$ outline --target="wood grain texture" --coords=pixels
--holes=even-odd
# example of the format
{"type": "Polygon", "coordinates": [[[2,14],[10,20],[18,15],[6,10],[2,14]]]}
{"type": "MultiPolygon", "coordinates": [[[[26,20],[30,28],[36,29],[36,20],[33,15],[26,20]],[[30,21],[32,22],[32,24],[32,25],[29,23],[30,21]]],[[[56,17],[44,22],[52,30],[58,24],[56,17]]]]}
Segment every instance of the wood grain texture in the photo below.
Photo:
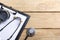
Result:
{"type": "MultiPolygon", "coordinates": [[[[34,37],[30,37],[26,40],[60,40],[60,31],[59,33],[60,29],[37,29],[35,30],[36,32],[34,37]]],[[[24,39],[26,35],[26,28],[22,34],[21,38],[18,40],[24,40],[24,39]]]]}
{"type": "Polygon", "coordinates": [[[60,13],[26,13],[29,14],[31,16],[29,21],[26,27],[27,28],[31,27],[30,26],[34,28],[60,28],[60,13]]]}
{"type": "Polygon", "coordinates": [[[16,0],[18,1],[14,0],[0,0],[0,2],[5,4],[9,6],[11,6],[16,9],[23,11],[60,11],[60,0],[33,0],[35,1],[31,0],[16,0]]]}

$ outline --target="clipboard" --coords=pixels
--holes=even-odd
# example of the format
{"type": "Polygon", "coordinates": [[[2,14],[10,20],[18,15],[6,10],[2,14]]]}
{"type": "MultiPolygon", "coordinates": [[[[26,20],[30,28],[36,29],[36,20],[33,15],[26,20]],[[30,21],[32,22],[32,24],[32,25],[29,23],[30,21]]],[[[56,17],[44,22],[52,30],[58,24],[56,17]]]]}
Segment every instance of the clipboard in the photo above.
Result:
{"type": "Polygon", "coordinates": [[[29,15],[25,14],[24,12],[19,11],[12,8],[12,7],[9,7],[1,3],[0,3],[0,8],[3,7],[3,9],[9,11],[10,15],[12,15],[9,19],[6,20],[5,22],[2,23],[2,24],[0,24],[0,29],[3,28],[6,24],[8,24],[0,33],[1,35],[0,35],[0,40],[7,40],[8,37],[10,37],[10,36],[8,36],[10,31],[11,36],[12,35],[11,33],[14,33],[13,36],[9,39],[8,40],[18,40],[20,37],[24,29],[24,28],[25,27],[30,17],[29,15]],[[14,27],[14,25],[17,25],[17,24],[14,24],[15,22],[17,23],[15,20],[14,23],[12,22],[12,23],[8,24],[13,19],[14,16],[19,17],[21,18],[22,23],[19,25],[19,28],[17,30],[14,30],[14,28],[16,29],[17,27],[14,27]],[[13,13],[18,13],[16,15],[13,15],[13,13]],[[8,25],[11,25],[11,26],[8,26],[8,25]],[[13,32],[11,31],[14,30],[13,32]],[[9,32],[7,30],[9,30],[9,32]],[[11,26],[13,26],[11,27],[11,26]],[[9,28],[10,27],[10,28],[9,28]],[[13,28],[12,27],[13,27],[13,28]],[[11,29],[11,30],[10,30],[11,29]],[[15,32],[14,32],[15,31],[15,32]],[[5,35],[6,34],[6,35],[5,35]],[[7,34],[8,34],[8,35],[7,34]],[[4,37],[5,36],[5,37],[4,37]]]}

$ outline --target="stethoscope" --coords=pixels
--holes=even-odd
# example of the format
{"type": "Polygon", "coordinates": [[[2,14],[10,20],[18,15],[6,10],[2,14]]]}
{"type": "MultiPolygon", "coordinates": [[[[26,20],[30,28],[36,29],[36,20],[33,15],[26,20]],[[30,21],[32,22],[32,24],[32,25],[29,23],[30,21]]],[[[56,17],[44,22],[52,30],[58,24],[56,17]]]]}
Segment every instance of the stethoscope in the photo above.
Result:
{"type": "Polygon", "coordinates": [[[5,26],[0,30],[0,32],[8,25],[16,19],[20,20],[19,21],[18,27],[17,27],[13,33],[7,40],[10,40],[19,27],[21,23],[21,18],[19,17],[13,17],[15,18],[11,21],[5,26]]]}
{"type": "Polygon", "coordinates": [[[21,19],[20,17],[16,17],[15,19],[18,19],[20,22],[18,25],[18,26],[14,32],[7,40],[10,40],[19,27],[21,23],[21,19]]]}
{"type": "Polygon", "coordinates": [[[1,27],[0,32],[8,25],[16,19],[20,19],[21,21],[21,18],[19,17],[14,17],[13,20],[12,20],[2,28],[1,27]]]}
{"type": "MultiPolygon", "coordinates": [[[[19,27],[21,23],[21,18],[19,17],[14,16],[16,15],[16,13],[12,13],[14,14],[13,20],[12,20],[2,28],[0,29],[0,33],[5,27],[6,29],[6,26],[10,24],[12,22],[17,19],[19,22],[18,26],[11,36],[6,40],[10,40],[19,27]]],[[[2,10],[3,10],[3,9],[2,8],[2,10]]]]}
{"type": "MultiPolygon", "coordinates": [[[[0,28],[0,32],[8,25],[16,19],[18,19],[20,22],[18,25],[18,26],[11,36],[6,40],[10,40],[13,36],[15,32],[16,32],[19,27],[21,23],[21,19],[20,17],[14,17],[12,21],[11,21],[5,26],[1,29],[0,28]]],[[[28,37],[31,37],[35,35],[35,29],[33,28],[29,28],[28,30],[27,28],[26,35],[26,36],[24,40],[27,40],[28,37]]]]}
{"type": "MultiPolygon", "coordinates": [[[[17,14],[17,12],[13,13],[14,17],[13,17],[13,20],[10,21],[9,23],[5,25],[3,28],[0,29],[0,33],[6,26],[9,25],[11,22],[13,22],[15,19],[20,19],[21,22],[21,18],[19,17],[14,16],[17,14]]],[[[0,10],[1,9],[1,11],[6,12],[7,15],[8,15],[7,20],[10,17],[10,14],[7,14],[10,13],[7,11],[3,9],[3,7],[1,6],[0,10]],[[7,12],[8,12],[8,13],[7,12]]],[[[1,17],[0,21],[2,21],[3,20],[3,21],[6,21],[4,20],[5,18],[3,18],[1,17]]],[[[2,15],[2,14],[1,14],[2,15]]],[[[1,22],[0,22],[1,23],[1,22]]]]}
{"type": "MultiPolygon", "coordinates": [[[[13,36],[15,32],[16,32],[19,27],[21,23],[21,19],[20,17],[14,17],[13,20],[12,20],[6,25],[1,29],[0,28],[0,32],[8,25],[16,19],[18,19],[20,22],[18,25],[18,26],[11,36],[6,40],[10,40],[13,36]]],[[[26,36],[24,40],[27,40],[28,37],[31,37],[35,35],[35,29],[33,28],[29,28],[26,33],[26,36]]],[[[12,13],[15,15],[16,15],[16,13],[12,13]]],[[[3,9],[2,5],[1,8],[2,9],[3,9]]]]}

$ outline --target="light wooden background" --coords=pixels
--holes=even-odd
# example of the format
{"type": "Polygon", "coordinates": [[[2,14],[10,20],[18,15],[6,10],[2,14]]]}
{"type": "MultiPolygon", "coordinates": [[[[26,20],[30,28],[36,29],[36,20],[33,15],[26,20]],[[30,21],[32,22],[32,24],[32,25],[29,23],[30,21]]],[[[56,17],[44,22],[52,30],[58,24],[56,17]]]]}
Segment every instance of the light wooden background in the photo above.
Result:
{"type": "Polygon", "coordinates": [[[26,30],[31,27],[35,28],[36,33],[34,37],[30,37],[26,40],[60,40],[60,0],[0,0],[1,3],[3,3],[8,6],[11,6],[16,9],[22,11],[31,16],[30,20],[29,21],[22,34],[20,39],[18,40],[24,40],[24,39],[26,35],[26,30]]]}

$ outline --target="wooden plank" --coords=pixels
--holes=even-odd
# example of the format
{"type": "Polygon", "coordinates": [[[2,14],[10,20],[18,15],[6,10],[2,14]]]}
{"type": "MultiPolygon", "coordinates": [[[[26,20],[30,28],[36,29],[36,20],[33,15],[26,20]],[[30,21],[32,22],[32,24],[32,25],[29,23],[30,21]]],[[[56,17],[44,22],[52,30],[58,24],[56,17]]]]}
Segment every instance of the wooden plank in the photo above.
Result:
{"type": "MultiPolygon", "coordinates": [[[[36,36],[30,37],[26,40],[60,40],[60,31],[59,33],[60,29],[36,29],[35,31],[36,31],[35,35],[36,36]]],[[[24,40],[24,39],[26,35],[26,29],[25,29],[22,34],[20,39],[18,40],[24,40]]]]}
{"type": "Polygon", "coordinates": [[[36,28],[60,28],[60,13],[26,13],[31,16],[29,21],[26,27],[27,28],[31,27],[36,28]]]}
{"type": "Polygon", "coordinates": [[[0,0],[0,2],[6,4],[7,6],[11,6],[16,9],[23,11],[60,11],[60,0],[16,0],[18,1],[14,0],[0,0]]]}

